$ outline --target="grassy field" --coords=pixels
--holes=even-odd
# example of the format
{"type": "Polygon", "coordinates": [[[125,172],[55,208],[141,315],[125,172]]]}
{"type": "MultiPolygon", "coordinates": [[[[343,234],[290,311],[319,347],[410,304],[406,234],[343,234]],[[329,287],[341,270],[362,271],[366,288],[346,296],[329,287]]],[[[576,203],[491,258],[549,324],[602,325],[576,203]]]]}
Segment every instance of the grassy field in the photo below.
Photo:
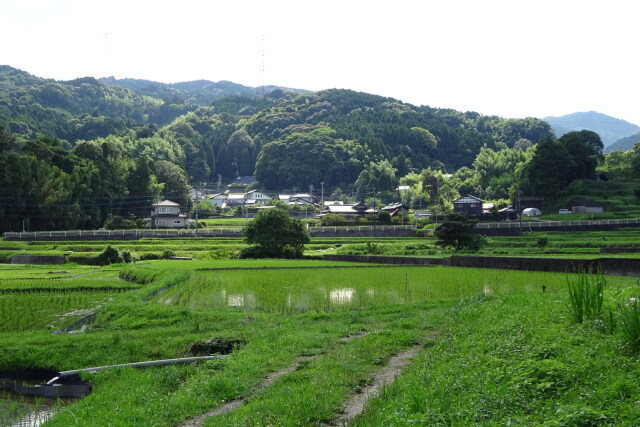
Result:
{"type": "MultiPolygon", "coordinates": [[[[488,237],[486,245],[478,252],[458,252],[448,249],[444,250],[436,247],[433,236],[396,238],[365,237],[351,238],[312,238],[311,243],[305,246],[305,256],[318,259],[327,254],[383,255],[410,256],[446,257],[454,254],[516,256],[557,256],[578,258],[615,257],[640,257],[640,228],[627,228],[614,231],[590,232],[542,232],[524,233],[520,236],[498,237],[488,237]]],[[[65,255],[72,262],[86,263],[93,259],[109,245],[131,252],[133,256],[140,259],[159,258],[170,256],[189,257],[199,260],[229,260],[235,258],[240,250],[247,246],[240,238],[216,238],[186,239],[143,239],[134,241],[52,242],[8,242],[0,241],[0,262],[6,262],[15,254],[65,255]]]]}
{"type": "Polygon", "coordinates": [[[181,357],[221,351],[224,343],[235,346],[230,357],[196,364],[141,368],[122,368],[82,375],[95,386],[86,398],[65,403],[48,425],[180,425],[190,419],[238,400],[238,408],[207,419],[205,425],[320,425],[344,423],[350,400],[362,393],[368,395],[380,372],[388,368],[398,355],[415,352],[400,378],[367,403],[365,412],[348,421],[354,425],[599,425],[636,425],[640,417],[640,363],[622,328],[627,301],[640,295],[640,286],[634,278],[608,277],[603,299],[608,315],[575,323],[570,308],[566,281],[576,277],[562,274],[428,267],[353,266],[319,261],[222,260],[146,261],[133,265],[99,268],[74,267],[38,268],[28,272],[22,267],[1,266],[0,278],[8,292],[0,295],[3,324],[12,325],[0,331],[0,369],[38,367],[61,370],[156,359],[181,357]],[[94,322],[81,334],[52,334],[51,319],[58,319],[75,310],[98,310],[94,322]],[[91,279],[113,283],[110,291],[92,292],[87,283],[91,279]],[[35,310],[42,311],[42,319],[23,326],[16,320],[35,310]],[[39,281],[59,283],[54,291],[28,286],[39,281]],[[66,295],[74,298],[61,304],[66,295]]]}

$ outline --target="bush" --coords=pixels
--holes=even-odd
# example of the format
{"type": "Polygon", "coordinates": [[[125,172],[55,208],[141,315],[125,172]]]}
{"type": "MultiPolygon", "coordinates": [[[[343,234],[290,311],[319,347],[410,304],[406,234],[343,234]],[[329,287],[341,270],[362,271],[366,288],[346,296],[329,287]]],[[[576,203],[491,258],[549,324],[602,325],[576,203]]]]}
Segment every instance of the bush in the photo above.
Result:
{"type": "Polygon", "coordinates": [[[120,253],[122,261],[125,263],[131,263],[135,261],[135,259],[131,253],[127,250],[124,250],[120,253]]]}
{"type": "Polygon", "coordinates": [[[548,238],[546,237],[541,237],[537,239],[537,246],[541,248],[546,247],[548,243],[548,238]]]}
{"type": "Polygon", "coordinates": [[[175,252],[171,250],[164,250],[160,256],[160,258],[164,259],[168,259],[176,256],[175,252]]]}
{"type": "Polygon", "coordinates": [[[99,265],[108,265],[114,263],[121,263],[123,260],[118,249],[110,245],[108,245],[96,258],[99,265]]]}
{"type": "Polygon", "coordinates": [[[386,211],[380,211],[378,214],[378,221],[387,223],[391,222],[391,218],[392,220],[390,213],[386,211]]]}

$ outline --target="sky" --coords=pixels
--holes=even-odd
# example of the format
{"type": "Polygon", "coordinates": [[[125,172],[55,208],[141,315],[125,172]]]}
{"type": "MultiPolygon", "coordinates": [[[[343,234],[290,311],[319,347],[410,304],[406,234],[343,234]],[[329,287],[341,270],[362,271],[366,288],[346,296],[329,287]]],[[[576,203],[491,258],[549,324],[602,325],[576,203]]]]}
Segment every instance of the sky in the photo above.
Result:
{"type": "Polygon", "coordinates": [[[203,79],[214,81],[227,80],[249,86],[272,85],[311,90],[342,88],[391,97],[408,103],[513,118],[557,116],[582,111],[596,111],[640,125],[638,55],[637,0],[337,0],[172,0],[0,0],[0,62],[41,77],[62,80],[88,76],[144,79],[168,83],[203,79]]]}

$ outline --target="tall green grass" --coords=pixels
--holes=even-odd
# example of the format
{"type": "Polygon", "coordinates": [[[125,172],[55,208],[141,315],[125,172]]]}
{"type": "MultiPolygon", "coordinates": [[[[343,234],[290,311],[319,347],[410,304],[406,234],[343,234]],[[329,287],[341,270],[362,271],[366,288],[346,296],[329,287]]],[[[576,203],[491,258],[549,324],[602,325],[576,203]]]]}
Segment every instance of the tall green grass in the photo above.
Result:
{"type": "Polygon", "coordinates": [[[600,319],[603,313],[604,293],[606,282],[606,278],[601,274],[589,274],[583,271],[572,275],[567,275],[567,282],[569,294],[569,301],[572,315],[575,321],[581,323],[586,320],[600,319]]]}

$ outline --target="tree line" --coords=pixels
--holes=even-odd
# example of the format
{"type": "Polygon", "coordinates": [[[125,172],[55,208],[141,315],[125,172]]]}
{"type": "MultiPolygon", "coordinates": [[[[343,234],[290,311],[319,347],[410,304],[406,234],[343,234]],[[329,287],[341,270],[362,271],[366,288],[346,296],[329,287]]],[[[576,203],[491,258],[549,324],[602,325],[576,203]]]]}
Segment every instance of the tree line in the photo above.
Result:
{"type": "Polygon", "coordinates": [[[599,136],[589,131],[573,132],[557,139],[547,123],[535,118],[513,119],[406,104],[393,99],[346,90],[332,90],[302,94],[278,89],[261,97],[235,95],[216,100],[209,106],[192,105],[181,99],[161,100],[123,88],[116,89],[89,78],[68,82],[43,81],[5,67],[0,70],[0,85],[11,89],[0,93],[0,122],[3,142],[0,154],[3,231],[21,229],[24,224],[31,229],[94,228],[110,216],[148,215],[151,202],[167,197],[189,209],[189,187],[218,181],[231,182],[238,176],[255,175],[260,189],[276,191],[305,191],[322,183],[328,197],[345,200],[400,200],[415,208],[446,209],[454,198],[467,193],[505,203],[516,195],[539,195],[551,199],[575,180],[595,178],[596,165],[614,176],[629,176],[637,170],[637,149],[626,153],[615,152],[604,157],[599,136]],[[39,117],[26,107],[35,98],[43,102],[39,117]],[[156,114],[164,106],[170,106],[166,116],[156,114]],[[66,132],[72,128],[81,133],[66,132]]]}

